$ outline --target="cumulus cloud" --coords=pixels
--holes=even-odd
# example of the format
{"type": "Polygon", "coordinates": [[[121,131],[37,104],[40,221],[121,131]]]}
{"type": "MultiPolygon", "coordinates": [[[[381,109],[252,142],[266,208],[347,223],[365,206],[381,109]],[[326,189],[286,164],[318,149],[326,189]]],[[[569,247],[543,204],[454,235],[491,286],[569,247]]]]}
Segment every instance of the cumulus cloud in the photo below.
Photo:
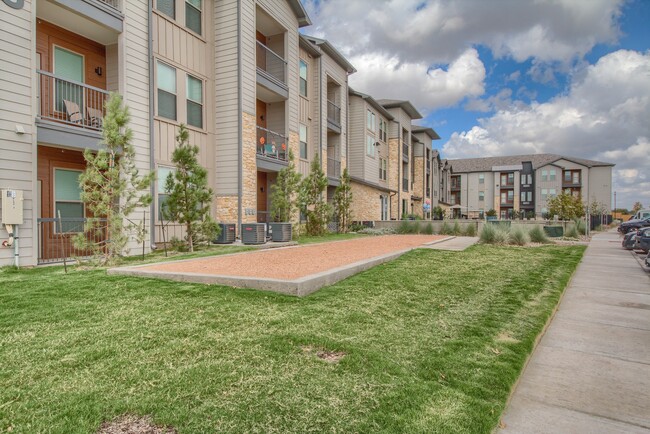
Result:
{"type": "Polygon", "coordinates": [[[635,200],[650,201],[650,122],[650,54],[626,50],[620,50],[602,57],[596,64],[587,67],[583,73],[575,76],[567,93],[556,97],[544,103],[533,103],[525,107],[511,107],[497,111],[493,116],[480,119],[479,124],[466,131],[454,133],[443,147],[443,154],[449,158],[456,158],[545,152],[570,155],[615,163],[614,182],[620,198],[629,202],[635,200]],[[634,194],[643,199],[633,199],[634,194]]]}

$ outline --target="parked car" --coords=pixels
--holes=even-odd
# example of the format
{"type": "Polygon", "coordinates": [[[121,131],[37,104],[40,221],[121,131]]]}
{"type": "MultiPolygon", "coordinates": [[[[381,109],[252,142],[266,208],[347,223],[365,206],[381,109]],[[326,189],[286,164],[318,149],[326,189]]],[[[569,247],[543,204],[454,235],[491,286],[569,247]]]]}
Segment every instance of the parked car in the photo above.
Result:
{"type": "Polygon", "coordinates": [[[622,247],[625,249],[629,250],[633,250],[635,246],[636,240],[636,231],[630,231],[624,235],[622,242],[622,247]]]}
{"type": "Polygon", "coordinates": [[[650,227],[646,228],[637,229],[636,233],[634,250],[641,250],[647,253],[650,249],[650,227]]]}
{"type": "Polygon", "coordinates": [[[650,209],[644,209],[637,211],[637,213],[633,216],[629,219],[631,220],[636,219],[644,219],[650,217],[650,209]]]}
{"type": "Polygon", "coordinates": [[[650,254],[649,252],[645,259],[645,265],[646,267],[650,267],[650,254]]]}
{"type": "Polygon", "coordinates": [[[643,219],[638,219],[630,220],[621,224],[618,229],[619,232],[626,234],[630,231],[645,227],[650,227],[650,217],[643,219]]]}

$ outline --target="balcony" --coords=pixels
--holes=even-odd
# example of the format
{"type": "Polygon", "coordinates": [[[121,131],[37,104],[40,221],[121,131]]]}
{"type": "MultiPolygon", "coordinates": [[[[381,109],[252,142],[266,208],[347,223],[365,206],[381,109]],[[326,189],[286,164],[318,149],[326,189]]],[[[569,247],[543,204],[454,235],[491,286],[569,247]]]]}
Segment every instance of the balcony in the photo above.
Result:
{"type": "Polygon", "coordinates": [[[275,132],[259,126],[257,126],[257,155],[260,156],[284,162],[288,162],[288,147],[287,149],[288,138],[282,134],[275,132]]]}
{"type": "Polygon", "coordinates": [[[426,165],[426,171],[427,175],[430,174],[431,170],[431,161],[429,160],[427,160],[426,165]]]}
{"type": "Polygon", "coordinates": [[[117,42],[118,35],[123,32],[124,15],[122,9],[124,0],[59,0],[55,1],[45,1],[31,2],[37,3],[37,17],[64,28],[74,29],[86,37],[106,45],[117,42]]]}
{"type": "Polygon", "coordinates": [[[426,190],[426,196],[428,199],[431,195],[431,191],[430,187],[427,187],[426,190]]]}
{"type": "Polygon", "coordinates": [[[327,115],[328,129],[333,132],[341,134],[341,108],[332,101],[328,100],[327,103],[327,115]]]}
{"type": "Polygon", "coordinates": [[[403,161],[407,163],[409,162],[409,148],[408,144],[403,142],[402,145],[402,149],[403,161]]]}
{"type": "Polygon", "coordinates": [[[266,102],[276,102],[288,99],[287,70],[287,61],[260,41],[257,41],[256,52],[257,78],[258,88],[257,97],[266,102]]]}
{"type": "Polygon", "coordinates": [[[408,192],[409,190],[409,182],[407,178],[403,178],[402,183],[402,189],[404,192],[408,192]]]}
{"type": "Polygon", "coordinates": [[[98,1],[107,5],[110,6],[118,11],[121,11],[121,1],[119,0],[98,0],[98,1]]]}
{"type": "Polygon", "coordinates": [[[331,158],[327,158],[327,175],[329,178],[333,178],[338,180],[341,176],[341,161],[331,158]]]}

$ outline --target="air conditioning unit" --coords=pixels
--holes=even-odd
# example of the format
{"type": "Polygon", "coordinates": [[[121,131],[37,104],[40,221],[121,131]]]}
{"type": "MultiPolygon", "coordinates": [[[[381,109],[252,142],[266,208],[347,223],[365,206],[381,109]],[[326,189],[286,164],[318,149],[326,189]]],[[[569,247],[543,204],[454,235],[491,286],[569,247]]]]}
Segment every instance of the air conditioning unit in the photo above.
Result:
{"type": "Polygon", "coordinates": [[[219,225],[221,230],[219,236],[212,242],[215,244],[230,244],[235,241],[236,233],[236,224],[230,224],[220,223],[219,225]]]}
{"type": "Polygon", "coordinates": [[[242,244],[264,244],[266,241],[266,224],[262,223],[251,223],[249,224],[242,224],[241,233],[242,244]]]}

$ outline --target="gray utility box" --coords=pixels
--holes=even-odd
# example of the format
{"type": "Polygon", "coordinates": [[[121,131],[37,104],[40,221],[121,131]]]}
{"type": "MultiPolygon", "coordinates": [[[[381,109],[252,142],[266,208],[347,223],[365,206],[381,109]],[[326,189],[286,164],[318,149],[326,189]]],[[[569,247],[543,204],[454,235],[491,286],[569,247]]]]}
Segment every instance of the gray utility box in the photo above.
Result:
{"type": "Polygon", "coordinates": [[[230,224],[220,223],[219,226],[221,230],[219,236],[212,242],[215,244],[229,244],[234,243],[236,235],[236,224],[230,224]]]}
{"type": "Polygon", "coordinates": [[[2,209],[1,216],[0,216],[2,224],[20,225],[24,223],[23,214],[23,190],[0,190],[1,198],[0,202],[2,209]]]}
{"type": "Polygon", "coordinates": [[[250,224],[242,224],[241,234],[242,244],[264,244],[266,241],[266,225],[263,223],[252,223],[250,224]]]}
{"type": "Polygon", "coordinates": [[[284,223],[272,222],[274,223],[269,223],[272,235],[272,241],[277,242],[287,242],[291,241],[292,237],[292,223],[284,223]]]}

